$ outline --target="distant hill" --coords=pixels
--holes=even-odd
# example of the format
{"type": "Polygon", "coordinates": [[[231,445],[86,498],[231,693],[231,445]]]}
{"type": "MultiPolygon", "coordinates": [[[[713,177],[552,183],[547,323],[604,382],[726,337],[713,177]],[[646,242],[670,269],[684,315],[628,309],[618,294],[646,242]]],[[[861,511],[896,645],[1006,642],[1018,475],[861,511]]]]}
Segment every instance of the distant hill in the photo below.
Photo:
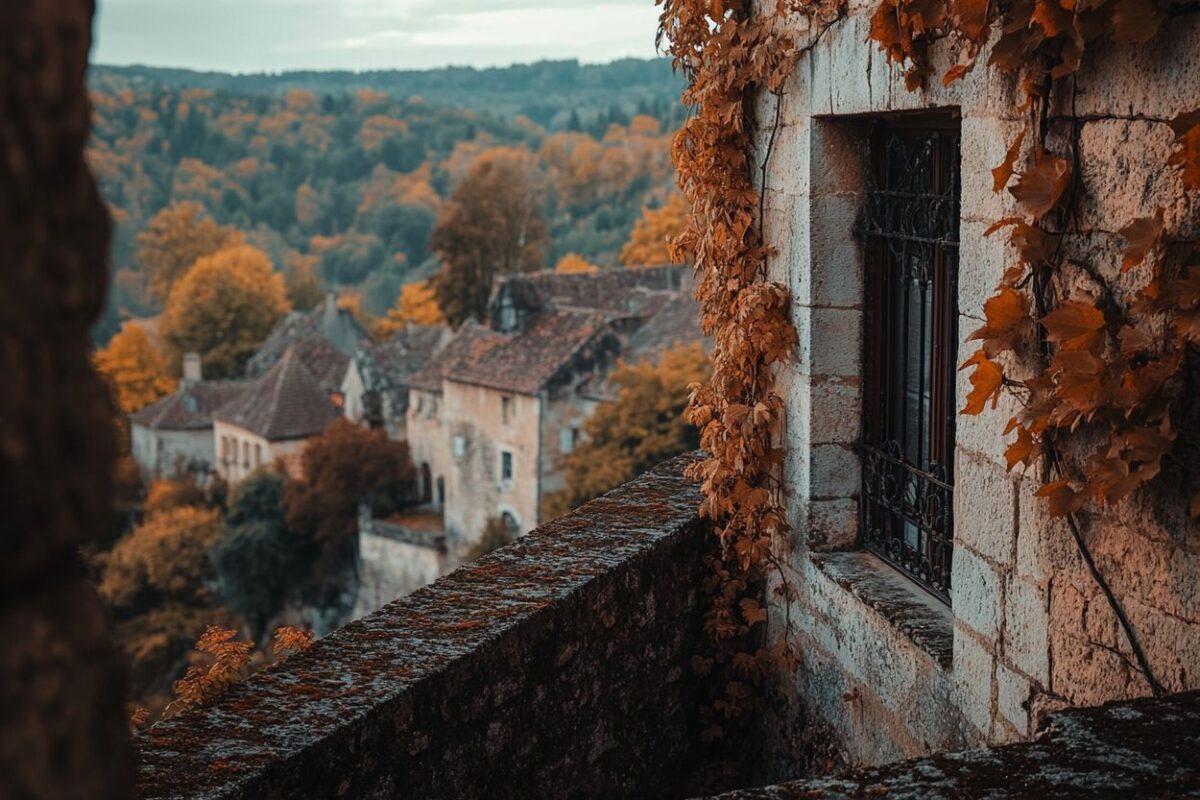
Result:
{"type": "Polygon", "coordinates": [[[563,61],[490,69],[454,68],[426,71],[324,72],[242,75],[147,67],[92,67],[89,77],[95,111],[89,162],[118,224],[112,250],[115,278],[108,309],[95,335],[103,343],[125,317],[156,314],[137,255],[137,237],[156,213],[174,201],[198,202],[216,222],[238,228],[283,271],[312,267],[326,284],[360,294],[366,311],[379,315],[394,303],[403,283],[429,276],[439,265],[428,251],[429,235],[457,184],[478,156],[495,147],[528,148],[546,189],[544,209],[551,238],[546,267],[572,252],[602,266],[611,266],[644,208],[664,202],[676,183],[669,156],[670,135],[685,118],[679,97],[682,86],[665,60],[627,60],[596,66],[563,61]]]}
{"type": "Polygon", "coordinates": [[[427,102],[507,116],[524,115],[550,130],[567,129],[574,109],[582,126],[589,126],[600,116],[616,109],[625,114],[646,113],[665,120],[683,118],[678,99],[684,84],[666,59],[629,59],[598,65],[580,64],[577,60],[548,61],[498,68],[451,67],[429,70],[351,71],[296,71],[237,75],[225,73],[142,66],[92,66],[90,79],[93,87],[107,91],[144,88],[151,85],[182,89],[223,90],[240,94],[283,94],[292,89],[304,89],[320,95],[337,95],[364,89],[385,92],[401,100],[417,94],[427,102]]]}

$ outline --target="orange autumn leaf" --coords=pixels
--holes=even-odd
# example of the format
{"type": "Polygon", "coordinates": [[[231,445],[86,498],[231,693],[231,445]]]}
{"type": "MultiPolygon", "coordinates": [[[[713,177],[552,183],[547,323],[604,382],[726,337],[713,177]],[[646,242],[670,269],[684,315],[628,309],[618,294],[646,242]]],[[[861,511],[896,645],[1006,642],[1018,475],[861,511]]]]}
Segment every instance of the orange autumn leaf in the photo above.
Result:
{"type": "Polygon", "coordinates": [[[1087,497],[1085,493],[1077,492],[1071,488],[1070,483],[1064,480],[1058,480],[1042,486],[1034,495],[1047,498],[1049,503],[1049,510],[1052,517],[1061,517],[1074,512],[1081,508],[1087,497]]]}
{"type": "Polygon", "coordinates": [[[973,388],[967,397],[965,406],[960,413],[973,416],[982,413],[988,401],[992,401],[992,407],[995,408],[1003,383],[1003,373],[999,365],[987,358],[982,348],[963,364],[959,369],[965,369],[971,366],[976,367],[969,377],[973,388]]]}
{"type": "Polygon", "coordinates": [[[1166,163],[1181,168],[1184,187],[1190,190],[1200,190],[1200,109],[1190,112],[1181,114],[1171,121],[1170,125],[1175,134],[1177,148],[1166,163]]]}
{"type": "Polygon", "coordinates": [[[1121,229],[1120,233],[1126,240],[1126,246],[1123,251],[1122,271],[1126,272],[1142,263],[1150,252],[1158,245],[1162,238],[1164,221],[1164,210],[1160,207],[1154,216],[1136,219],[1127,226],[1121,229]]]}
{"type": "Polygon", "coordinates": [[[970,335],[969,340],[983,340],[985,356],[992,358],[1007,350],[1013,350],[1019,342],[1032,332],[1032,321],[1030,315],[1028,297],[1009,287],[1002,287],[997,294],[984,303],[986,323],[970,335]]]}
{"type": "Polygon", "coordinates": [[[1016,439],[1006,448],[1005,453],[1007,468],[1010,472],[1018,464],[1028,465],[1040,455],[1040,447],[1029,429],[1020,425],[1015,425],[1016,439]]]}
{"type": "Polygon", "coordinates": [[[1000,165],[992,169],[992,174],[994,179],[993,190],[998,193],[1005,188],[1014,173],[1014,165],[1019,154],[1028,129],[1023,129],[1007,150],[1004,160],[1000,165]]]}
{"type": "Polygon", "coordinates": [[[1106,327],[1103,313],[1094,306],[1078,301],[1066,301],[1059,308],[1043,317],[1041,323],[1045,329],[1049,340],[1061,344],[1064,350],[1080,350],[1089,348],[1097,341],[1100,333],[1106,327]]]}
{"type": "Polygon", "coordinates": [[[1016,184],[1009,188],[1009,192],[1035,217],[1040,217],[1052,210],[1059,201],[1067,188],[1070,178],[1070,163],[1068,159],[1041,152],[1037,156],[1034,166],[1020,175],[1016,184]]]}

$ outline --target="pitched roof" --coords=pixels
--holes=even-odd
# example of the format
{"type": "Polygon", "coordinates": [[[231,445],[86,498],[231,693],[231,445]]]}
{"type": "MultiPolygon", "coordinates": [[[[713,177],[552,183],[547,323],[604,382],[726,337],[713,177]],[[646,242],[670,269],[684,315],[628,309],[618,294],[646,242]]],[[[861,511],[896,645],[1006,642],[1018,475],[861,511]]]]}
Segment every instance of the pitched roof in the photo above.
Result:
{"type": "Polygon", "coordinates": [[[446,369],[445,376],[448,380],[484,386],[525,394],[535,394],[542,388],[593,339],[608,332],[605,317],[597,313],[558,312],[540,314],[526,330],[511,334],[495,333],[478,339],[470,344],[465,353],[446,369]]]}
{"type": "Polygon", "coordinates": [[[444,325],[431,326],[409,325],[384,341],[376,343],[363,343],[354,357],[366,391],[383,391],[406,388],[412,376],[423,369],[434,355],[451,337],[451,330],[444,325]]]}
{"type": "Polygon", "coordinates": [[[325,301],[308,312],[290,312],[277,323],[259,349],[247,362],[246,375],[251,378],[263,376],[280,359],[288,348],[304,339],[316,336],[323,337],[334,349],[348,357],[352,356],[360,343],[367,338],[367,333],[348,310],[336,306],[336,295],[326,295],[325,301]]]}
{"type": "Polygon", "coordinates": [[[408,377],[408,384],[411,388],[440,393],[445,375],[461,361],[469,358],[476,347],[483,341],[503,336],[473,321],[467,321],[456,330],[450,337],[443,340],[423,367],[408,377]]]}
{"type": "Polygon", "coordinates": [[[201,430],[211,427],[213,412],[236,397],[249,385],[246,381],[202,381],[193,383],[184,382],[177,391],[167,396],[131,415],[131,420],[134,424],[157,430],[201,430]]]}
{"type": "Polygon", "coordinates": [[[213,418],[248,430],[270,441],[297,439],[317,434],[341,415],[317,380],[301,361],[295,348],[289,348],[278,362],[239,396],[216,411],[213,418]]]}
{"type": "Polygon", "coordinates": [[[660,305],[651,317],[632,335],[622,356],[626,361],[657,360],[664,352],[677,346],[698,343],[703,345],[706,351],[711,350],[711,341],[704,336],[701,327],[699,304],[690,293],[680,293],[670,297],[660,305]]]}
{"type": "Polygon", "coordinates": [[[508,275],[498,278],[492,300],[493,309],[504,296],[516,307],[530,311],[549,310],[583,310],[600,311],[612,314],[641,316],[644,305],[654,292],[678,292],[686,281],[686,267],[669,266],[665,267],[615,269],[584,273],[568,273],[544,272],[508,275]]]}
{"type": "Polygon", "coordinates": [[[339,391],[350,358],[336,349],[325,337],[315,334],[302,337],[295,342],[292,347],[300,361],[317,380],[322,389],[328,394],[339,391]]]}

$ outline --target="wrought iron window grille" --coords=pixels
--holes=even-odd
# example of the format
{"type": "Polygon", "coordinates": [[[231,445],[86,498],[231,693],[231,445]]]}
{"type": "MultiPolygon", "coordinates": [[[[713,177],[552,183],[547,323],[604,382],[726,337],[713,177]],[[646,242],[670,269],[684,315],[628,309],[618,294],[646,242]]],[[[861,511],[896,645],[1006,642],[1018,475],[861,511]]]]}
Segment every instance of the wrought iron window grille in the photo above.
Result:
{"type": "Polygon", "coordinates": [[[960,155],[958,130],[951,127],[915,127],[879,124],[870,137],[868,183],[864,207],[856,229],[866,251],[866,326],[864,344],[862,474],[860,513],[862,544],[942,600],[949,603],[953,528],[953,463],[956,413],[954,392],[957,349],[957,289],[960,155]]]}

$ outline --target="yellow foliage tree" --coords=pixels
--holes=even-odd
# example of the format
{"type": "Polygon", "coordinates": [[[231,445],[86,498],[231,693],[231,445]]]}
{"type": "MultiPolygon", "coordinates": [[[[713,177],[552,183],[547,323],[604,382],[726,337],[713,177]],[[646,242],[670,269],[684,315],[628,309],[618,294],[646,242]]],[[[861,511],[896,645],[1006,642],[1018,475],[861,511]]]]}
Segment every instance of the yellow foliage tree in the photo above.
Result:
{"type": "Polygon", "coordinates": [[[682,417],[689,400],[689,384],[708,379],[712,368],[700,344],[675,347],[664,353],[659,361],[619,366],[609,377],[618,388],[618,398],[600,404],[584,426],[586,441],[565,458],[567,489],[546,494],[544,513],[545,518],[556,517],[633,478],[665,459],[699,447],[699,431],[682,417]]]}
{"type": "Polygon", "coordinates": [[[244,236],[236,229],[220,226],[207,216],[203,206],[194,202],[176,202],[161,210],[150,219],[145,230],[137,236],[139,246],[137,257],[147,275],[148,286],[153,297],[158,300],[165,299],[178,279],[199,259],[231,246],[242,244],[244,236]]]}
{"type": "Polygon", "coordinates": [[[172,290],[162,319],[162,335],[165,348],[173,363],[179,363],[184,352],[200,352],[205,374],[214,377],[229,377],[241,373],[245,363],[265,338],[277,321],[290,309],[282,276],[273,271],[268,256],[252,246],[242,245],[199,259],[172,290]]]}
{"type": "Polygon", "coordinates": [[[134,413],[172,392],[176,386],[176,381],[172,378],[167,362],[142,325],[127,321],[106,347],[95,354],[96,369],[107,378],[115,391],[119,409],[126,415],[134,413]]]}
{"type": "Polygon", "coordinates": [[[632,230],[629,239],[623,247],[620,256],[624,266],[654,266],[677,263],[670,253],[671,242],[687,228],[689,211],[686,199],[680,194],[674,192],[663,206],[657,209],[646,208],[632,230]]]}
{"type": "Polygon", "coordinates": [[[575,273],[589,273],[598,271],[599,268],[576,253],[568,253],[559,260],[555,267],[555,272],[564,274],[575,273]]]}
{"type": "Polygon", "coordinates": [[[436,290],[429,282],[407,283],[402,288],[396,307],[388,311],[387,318],[378,322],[377,331],[382,335],[389,335],[403,329],[409,324],[422,325],[435,325],[443,323],[445,319],[437,303],[436,290]]]}
{"type": "Polygon", "coordinates": [[[205,602],[210,595],[206,586],[213,574],[207,551],[222,533],[219,511],[182,506],[155,513],[115,545],[108,559],[100,585],[100,591],[111,604],[119,609],[138,611],[172,601],[190,604],[205,602]]]}

